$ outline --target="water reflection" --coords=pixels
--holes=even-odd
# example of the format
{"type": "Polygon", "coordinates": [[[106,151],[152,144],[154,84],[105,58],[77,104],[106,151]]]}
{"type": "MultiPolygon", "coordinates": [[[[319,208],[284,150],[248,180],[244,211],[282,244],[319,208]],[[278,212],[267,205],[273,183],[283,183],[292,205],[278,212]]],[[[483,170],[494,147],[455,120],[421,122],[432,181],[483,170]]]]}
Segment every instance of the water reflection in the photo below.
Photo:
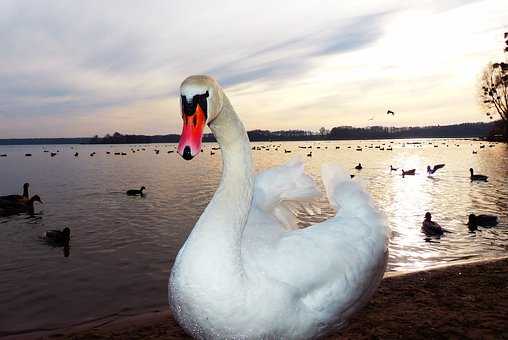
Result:
{"type": "MultiPolygon", "coordinates": [[[[45,204],[32,214],[24,212],[0,217],[0,330],[58,326],[73,321],[135,309],[141,310],[166,304],[169,269],[179,249],[216,190],[220,177],[222,157],[219,149],[211,156],[213,144],[204,144],[204,151],[191,162],[182,161],[174,152],[176,144],[157,145],[104,145],[52,146],[46,149],[61,150],[56,157],[51,157],[38,146],[0,146],[0,153],[8,153],[10,157],[0,159],[0,194],[18,192],[21,183],[30,182],[32,190],[43,195],[45,204]],[[65,257],[71,247],[55,247],[37,242],[37,236],[57,226],[72,227],[72,256],[65,257]],[[144,198],[127,196],[126,191],[142,184],[148,188],[144,198]],[[161,149],[160,155],[154,154],[153,149],[161,149]],[[94,152],[94,157],[80,157],[94,152]],[[32,157],[25,158],[24,153],[32,153],[32,157]]],[[[338,163],[367,188],[384,214],[391,229],[389,271],[412,270],[467,260],[506,255],[508,244],[508,146],[499,144],[491,148],[480,148],[470,141],[425,140],[415,144],[409,144],[416,141],[338,141],[322,142],[254,143],[253,157],[257,171],[288,161],[299,154],[305,161],[306,171],[320,183],[320,167],[324,162],[338,163]],[[495,227],[470,230],[467,223],[469,213],[498,215],[500,223],[495,227]],[[434,220],[451,232],[439,237],[427,237],[421,230],[424,213],[430,211],[434,220]],[[489,177],[489,182],[470,182],[469,167],[489,177]],[[427,165],[442,163],[447,165],[428,178],[426,171],[427,165]],[[401,169],[416,169],[415,175],[402,177],[401,169]],[[262,148],[271,144],[281,145],[278,150],[262,148]],[[390,145],[393,151],[380,149],[390,145]],[[362,170],[353,169],[361,162],[362,170]],[[390,165],[399,169],[391,172],[390,165]],[[312,157],[305,156],[312,150],[312,157]]],[[[314,215],[299,213],[300,226],[308,226],[334,214],[324,197],[319,201],[314,215]]]]}

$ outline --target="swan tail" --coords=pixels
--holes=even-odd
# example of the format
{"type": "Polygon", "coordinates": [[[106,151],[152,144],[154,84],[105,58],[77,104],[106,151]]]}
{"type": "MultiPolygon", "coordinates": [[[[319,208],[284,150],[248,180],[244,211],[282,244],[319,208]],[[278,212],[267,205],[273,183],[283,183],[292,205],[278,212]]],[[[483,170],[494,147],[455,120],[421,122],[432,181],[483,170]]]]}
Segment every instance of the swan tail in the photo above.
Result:
{"type": "Polygon", "coordinates": [[[287,229],[297,229],[297,218],[298,212],[303,210],[308,213],[314,214],[319,211],[311,202],[322,196],[314,180],[309,176],[304,173],[304,164],[301,158],[297,157],[282,165],[268,169],[260,173],[256,177],[254,195],[254,205],[271,214],[287,229]]]}
{"type": "Polygon", "coordinates": [[[329,164],[324,164],[321,169],[322,178],[326,191],[327,197],[331,206],[337,210],[337,215],[345,215],[354,216],[366,220],[370,220],[379,218],[379,213],[373,202],[369,193],[357,182],[352,180],[349,175],[342,168],[337,165],[329,164]]]}

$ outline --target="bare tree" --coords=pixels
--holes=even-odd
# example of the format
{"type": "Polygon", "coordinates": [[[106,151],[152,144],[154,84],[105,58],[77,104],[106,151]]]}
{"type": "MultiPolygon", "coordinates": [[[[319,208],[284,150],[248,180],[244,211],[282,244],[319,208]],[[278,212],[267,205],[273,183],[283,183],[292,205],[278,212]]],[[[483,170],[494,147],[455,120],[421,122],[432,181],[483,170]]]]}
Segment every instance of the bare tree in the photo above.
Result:
{"type": "Polygon", "coordinates": [[[493,64],[488,64],[483,71],[481,78],[481,83],[480,98],[482,107],[487,110],[486,115],[493,119],[496,112],[499,115],[503,121],[508,121],[508,63],[495,63],[493,64]],[[504,67],[506,71],[502,71],[504,67]]]}
{"type": "MultiPolygon", "coordinates": [[[[495,114],[499,115],[502,121],[504,129],[504,134],[505,138],[508,138],[508,63],[502,62],[498,62],[494,63],[489,63],[485,68],[481,76],[480,84],[481,88],[479,97],[481,102],[481,106],[486,110],[486,114],[490,119],[494,119],[495,114]]],[[[508,33],[505,33],[505,39],[508,38],[508,33]]],[[[504,49],[508,53],[508,47],[504,49]]],[[[508,46],[508,39],[505,44],[508,46]]]]}

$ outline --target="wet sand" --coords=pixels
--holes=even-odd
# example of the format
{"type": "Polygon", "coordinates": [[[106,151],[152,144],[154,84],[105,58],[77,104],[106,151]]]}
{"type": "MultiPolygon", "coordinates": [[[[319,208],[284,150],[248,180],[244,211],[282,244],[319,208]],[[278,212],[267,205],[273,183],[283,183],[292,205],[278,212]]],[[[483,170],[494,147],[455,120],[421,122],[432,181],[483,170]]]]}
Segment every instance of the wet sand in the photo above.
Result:
{"type": "MultiPolygon", "coordinates": [[[[368,305],[339,333],[330,335],[329,339],[451,339],[508,339],[508,258],[477,262],[388,277],[383,280],[378,291],[368,305]]],[[[188,338],[171,316],[167,307],[162,307],[160,311],[153,311],[139,315],[99,320],[67,328],[42,333],[20,334],[9,339],[158,339],[177,339],[188,338]]]]}

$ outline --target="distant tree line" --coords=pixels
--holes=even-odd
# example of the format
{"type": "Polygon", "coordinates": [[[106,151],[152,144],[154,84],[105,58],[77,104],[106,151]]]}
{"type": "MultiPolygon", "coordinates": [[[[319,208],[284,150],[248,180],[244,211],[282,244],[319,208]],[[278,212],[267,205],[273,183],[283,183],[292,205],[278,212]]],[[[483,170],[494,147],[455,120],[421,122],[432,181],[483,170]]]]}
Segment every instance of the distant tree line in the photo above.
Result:
{"type": "Polygon", "coordinates": [[[374,126],[366,128],[357,128],[345,126],[332,128],[328,135],[328,139],[336,140],[337,139],[386,139],[409,138],[441,138],[464,137],[477,137],[488,136],[495,127],[497,123],[465,123],[453,125],[416,127],[390,127],[374,126]]]}
{"type": "MultiPolygon", "coordinates": [[[[247,131],[250,141],[291,141],[324,140],[371,139],[421,138],[486,137],[500,133],[504,127],[502,120],[486,123],[466,123],[453,125],[418,127],[389,127],[375,126],[360,128],[349,126],[334,127],[329,131],[322,127],[318,132],[302,130],[282,130],[278,131],[258,130],[247,131]]],[[[155,136],[123,134],[116,132],[112,135],[108,134],[103,137],[96,135],[91,138],[35,138],[13,139],[0,139],[0,145],[57,144],[138,144],[161,143],[175,143],[179,141],[180,134],[156,135],[155,136]]],[[[210,133],[203,136],[203,142],[216,142],[214,135],[210,133]]]]}
{"type": "MultiPolygon", "coordinates": [[[[421,138],[429,138],[478,137],[487,137],[491,132],[495,130],[497,122],[491,123],[466,123],[453,125],[439,126],[415,127],[389,127],[375,126],[363,128],[357,128],[349,126],[334,127],[329,131],[322,128],[317,132],[301,130],[282,130],[278,131],[258,130],[247,131],[250,141],[281,141],[326,140],[369,139],[421,138]]],[[[180,136],[175,134],[151,136],[141,135],[123,135],[116,132],[112,135],[108,135],[101,137],[95,136],[88,142],[94,144],[135,144],[158,143],[174,143],[178,142],[180,136]]],[[[202,137],[204,142],[215,142],[214,134],[206,134],[202,137]]]]}

